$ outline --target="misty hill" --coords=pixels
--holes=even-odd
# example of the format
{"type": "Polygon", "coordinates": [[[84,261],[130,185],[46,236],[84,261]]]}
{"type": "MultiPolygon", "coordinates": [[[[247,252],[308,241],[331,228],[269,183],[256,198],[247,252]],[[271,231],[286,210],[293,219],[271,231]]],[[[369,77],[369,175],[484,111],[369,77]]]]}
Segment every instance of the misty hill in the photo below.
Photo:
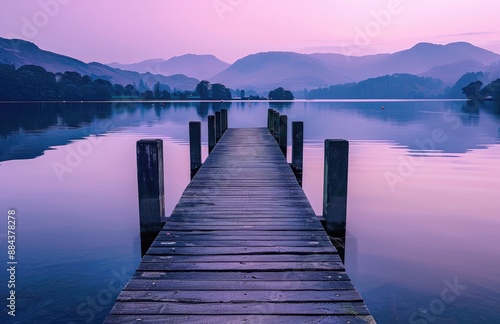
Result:
{"type": "Polygon", "coordinates": [[[327,86],[333,84],[351,82],[352,80],[345,76],[338,73],[323,62],[307,55],[290,52],[265,52],[247,56],[237,61],[224,71],[209,79],[212,83],[221,83],[234,89],[240,88],[258,91],[267,91],[274,88],[281,87],[292,90],[302,90],[306,88],[327,86]]]}
{"type": "Polygon", "coordinates": [[[83,75],[88,75],[95,79],[100,78],[115,83],[124,85],[131,84],[138,86],[141,83],[151,88],[157,82],[167,85],[178,90],[193,90],[196,86],[199,80],[181,75],[166,76],[157,74],[147,73],[141,74],[137,72],[121,70],[107,66],[103,64],[93,62],[88,64],[70,57],[42,50],[34,44],[23,40],[11,40],[0,38],[0,63],[5,64],[13,65],[17,68],[24,65],[35,65],[40,66],[53,73],[71,71],[77,72],[83,75]]]}
{"type": "MultiPolygon", "coordinates": [[[[446,45],[438,45],[426,43],[421,43],[416,45],[410,49],[392,54],[392,55],[378,64],[378,68],[386,73],[404,73],[419,74],[428,72],[435,67],[449,65],[455,63],[454,69],[457,68],[459,62],[465,65],[470,65],[472,60],[478,62],[479,64],[488,65],[500,59],[500,55],[494,53],[480,48],[464,42],[459,42],[446,45]]],[[[441,75],[426,75],[432,77],[438,77],[441,75]]],[[[462,70],[461,74],[470,71],[462,70]]]]}
{"type": "Polygon", "coordinates": [[[306,55],[289,52],[271,52],[259,53],[247,56],[237,61],[227,69],[209,80],[213,82],[219,82],[233,88],[242,88],[263,91],[280,86],[290,89],[294,91],[352,82],[357,82],[371,78],[395,74],[414,74],[443,80],[445,84],[451,86],[465,73],[479,71],[500,60],[500,55],[463,42],[459,42],[446,45],[438,45],[427,43],[420,43],[409,49],[391,54],[370,55],[357,57],[331,53],[318,53],[306,55]]]}
{"type": "Polygon", "coordinates": [[[328,64],[330,68],[339,72],[356,81],[360,81],[369,78],[398,73],[406,73],[425,76],[442,79],[446,84],[452,84],[465,73],[475,71],[500,60],[500,55],[494,53],[464,42],[458,42],[445,45],[439,45],[427,43],[420,43],[409,49],[390,54],[385,54],[356,57],[350,57],[337,54],[311,54],[312,57],[319,59],[328,64]]]}
{"type": "Polygon", "coordinates": [[[465,60],[445,65],[437,66],[423,73],[419,74],[421,76],[425,76],[432,77],[440,79],[447,84],[452,84],[455,82],[465,74],[472,71],[483,71],[487,66],[475,60],[465,60]]]}
{"type": "Polygon", "coordinates": [[[414,99],[435,98],[440,96],[444,89],[443,83],[441,80],[407,74],[395,74],[375,78],[371,78],[357,83],[344,84],[310,90],[307,95],[307,99],[414,99]]]}
{"type": "Polygon", "coordinates": [[[181,74],[195,78],[200,80],[207,79],[221,72],[231,65],[225,62],[224,62],[212,55],[203,55],[187,54],[185,55],[173,57],[167,60],[161,59],[154,59],[132,64],[128,64],[112,63],[107,65],[116,68],[144,73],[148,72],[156,74],[170,75],[177,74],[181,74]]]}
{"type": "Polygon", "coordinates": [[[157,81],[173,90],[193,90],[199,81],[183,74],[163,75],[180,72],[195,75],[214,83],[221,83],[230,88],[235,89],[255,90],[261,93],[280,87],[296,92],[305,89],[323,88],[332,85],[351,83],[393,74],[410,74],[442,80],[444,86],[452,87],[467,72],[483,72],[487,82],[500,77],[500,55],[463,42],[440,45],[420,43],[409,49],[391,54],[382,54],[357,57],[329,53],[301,54],[290,52],[266,52],[249,55],[238,60],[231,66],[211,55],[195,55],[191,54],[175,57],[168,60],[154,59],[130,65],[121,65],[113,63],[114,67],[94,62],[88,64],[73,58],[42,50],[32,43],[20,40],[9,40],[0,38],[0,63],[13,65],[17,68],[23,65],[29,64],[41,66],[51,72],[75,71],[83,75],[88,75],[95,79],[99,78],[122,85],[131,84],[140,90],[150,89],[157,81]],[[134,71],[123,70],[128,68],[138,70],[134,71]]]}

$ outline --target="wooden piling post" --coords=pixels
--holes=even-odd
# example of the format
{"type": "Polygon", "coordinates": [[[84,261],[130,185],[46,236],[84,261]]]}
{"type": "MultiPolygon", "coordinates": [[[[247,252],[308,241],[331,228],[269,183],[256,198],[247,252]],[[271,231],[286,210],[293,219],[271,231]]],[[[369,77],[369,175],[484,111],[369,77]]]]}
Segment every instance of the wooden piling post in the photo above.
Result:
{"type": "Polygon", "coordinates": [[[164,176],[163,153],[163,141],[160,139],[149,139],[147,140],[139,140],[136,144],[137,173],[140,223],[141,247],[142,254],[144,255],[162,227],[165,213],[164,192],[164,176]]]}
{"type": "Polygon", "coordinates": [[[291,166],[293,171],[300,186],[302,186],[303,159],[303,122],[299,121],[294,121],[296,122],[292,122],[292,157],[291,166]]]}
{"type": "Polygon", "coordinates": [[[280,116],[279,112],[275,111],[274,112],[274,117],[273,119],[274,123],[273,132],[274,138],[275,138],[277,142],[279,142],[279,138],[280,120],[280,116]]]}
{"type": "Polygon", "coordinates": [[[228,113],[227,109],[221,109],[221,138],[227,129],[228,121],[228,113]]]}
{"type": "Polygon", "coordinates": [[[287,116],[285,115],[280,115],[280,122],[279,141],[279,145],[281,150],[286,158],[287,156],[287,116]]]}
{"type": "Polygon", "coordinates": [[[268,130],[274,135],[274,110],[272,109],[268,109],[268,113],[267,126],[268,130]]]}
{"type": "Polygon", "coordinates": [[[221,112],[219,111],[217,112],[215,112],[215,120],[216,138],[216,142],[218,142],[222,134],[221,131],[221,112]]]}
{"type": "Polygon", "coordinates": [[[341,139],[334,139],[330,140],[325,140],[324,175],[323,218],[325,218],[327,231],[332,238],[342,260],[344,260],[345,250],[346,224],[347,193],[348,177],[348,166],[349,142],[341,139]]]}
{"type": "Polygon", "coordinates": [[[208,150],[209,154],[211,153],[214,148],[216,143],[215,128],[215,116],[213,115],[209,115],[208,118],[208,150]]]}
{"type": "Polygon", "coordinates": [[[190,153],[190,162],[191,180],[195,176],[198,170],[202,166],[201,159],[202,159],[201,154],[201,122],[191,121],[189,124],[189,131],[190,153]]]}

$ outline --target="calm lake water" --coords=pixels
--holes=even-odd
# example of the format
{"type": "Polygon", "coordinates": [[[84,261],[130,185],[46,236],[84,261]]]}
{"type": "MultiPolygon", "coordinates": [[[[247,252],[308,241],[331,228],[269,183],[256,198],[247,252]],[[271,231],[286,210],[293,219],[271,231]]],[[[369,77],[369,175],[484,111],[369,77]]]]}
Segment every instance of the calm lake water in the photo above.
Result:
{"type": "MultiPolygon", "coordinates": [[[[304,121],[305,133],[304,190],[317,213],[322,214],[323,141],[327,138],[343,138],[350,141],[348,212],[347,270],[378,323],[500,323],[500,108],[493,105],[475,108],[464,102],[402,101],[353,102],[298,101],[292,104],[271,104],[291,121],[304,121]]],[[[0,271],[0,290],[3,303],[0,323],[100,323],[106,317],[123,285],[127,282],[140,260],[135,142],[143,137],[164,139],[166,201],[167,215],[171,212],[189,181],[188,122],[194,120],[203,121],[204,159],[207,154],[206,116],[222,108],[229,108],[229,127],[265,127],[269,103],[265,102],[213,103],[0,104],[0,260],[6,268],[7,256],[7,211],[16,208],[17,227],[16,232],[16,320],[6,314],[8,271],[0,271]]]]}

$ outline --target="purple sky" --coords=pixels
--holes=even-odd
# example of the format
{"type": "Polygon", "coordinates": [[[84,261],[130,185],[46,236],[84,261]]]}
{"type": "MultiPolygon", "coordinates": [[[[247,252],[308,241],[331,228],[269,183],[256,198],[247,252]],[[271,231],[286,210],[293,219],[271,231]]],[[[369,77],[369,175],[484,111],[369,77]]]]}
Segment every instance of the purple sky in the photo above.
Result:
{"type": "Polygon", "coordinates": [[[359,55],[392,52],[408,48],[422,41],[441,44],[463,40],[500,54],[500,25],[498,21],[500,1],[492,0],[463,1],[459,0],[316,0],[312,1],[280,0],[148,0],[141,1],[120,0],[25,0],[4,2],[0,24],[0,37],[19,38],[32,41],[44,49],[71,56],[86,61],[131,63],[152,58],[166,58],[189,53],[202,54],[212,54],[229,63],[248,54],[264,51],[294,51],[303,53],[322,52],[332,52],[359,55]]]}

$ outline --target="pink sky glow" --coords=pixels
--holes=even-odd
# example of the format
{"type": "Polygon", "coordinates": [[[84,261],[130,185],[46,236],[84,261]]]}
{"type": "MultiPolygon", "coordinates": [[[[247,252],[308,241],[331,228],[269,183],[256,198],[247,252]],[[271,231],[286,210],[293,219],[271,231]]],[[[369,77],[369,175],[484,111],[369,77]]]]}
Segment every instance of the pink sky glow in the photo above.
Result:
{"type": "Polygon", "coordinates": [[[3,3],[0,36],[7,38],[21,38],[35,43],[43,49],[74,57],[84,61],[131,63],[153,58],[168,58],[188,53],[201,54],[212,54],[229,63],[249,54],[265,51],[293,51],[302,53],[329,52],[357,55],[393,52],[409,48],[419,42],[442,44],[459,41],[465,41],[500,54],[500,27],[498,23],[499,1],[491,0],[466,1],[458,0],[367,0],[363,1],[341,0],[319,0],[309,1],[287,0],[148,0],[142,1],[120,0],[26,0],[3,3]]]}

